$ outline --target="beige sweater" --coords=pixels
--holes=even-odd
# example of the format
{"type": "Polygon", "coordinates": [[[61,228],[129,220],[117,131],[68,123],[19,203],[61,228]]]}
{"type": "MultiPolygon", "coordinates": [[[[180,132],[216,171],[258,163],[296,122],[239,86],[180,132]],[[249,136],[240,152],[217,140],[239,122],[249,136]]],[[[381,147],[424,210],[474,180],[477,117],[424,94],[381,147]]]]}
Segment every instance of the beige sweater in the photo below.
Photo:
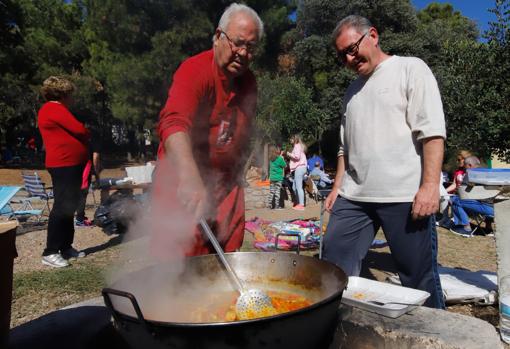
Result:
{"type": "Polygon", "coordinates": [[[341,122],[339,156],[344,155],[346,168],[339,194],[350,200],[368,202],[411,202],[419,188],[422,174],[422,140],[434,136],[446,137],[445,125],[441,99],[436,80],[428,66],[418,58],[393,56],[381,63],[369,77],[359,77],[349,86],[344,99],[344,111],[341,122]]]}

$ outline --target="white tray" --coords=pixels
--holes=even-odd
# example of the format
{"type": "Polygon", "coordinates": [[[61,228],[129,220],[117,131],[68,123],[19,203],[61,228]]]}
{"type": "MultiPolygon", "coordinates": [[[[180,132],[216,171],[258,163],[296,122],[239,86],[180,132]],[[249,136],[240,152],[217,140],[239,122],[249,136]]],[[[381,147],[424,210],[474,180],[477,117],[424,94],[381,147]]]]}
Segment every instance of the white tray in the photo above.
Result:
{"type": "Polygon", "coordinates": [[[380,314],[388,317],[395,318],[423,304],[430,295],[428,292],[395,285],[367,279],[359,277],[350,276],[348,282],[347,288],[344,292],[342,298],[342,303],[380,314]],[[389,302],[398,302],[411,304],[412,305],[392,304],[386,304],[382,306],[368,302],[368,301],[389,302]]]}

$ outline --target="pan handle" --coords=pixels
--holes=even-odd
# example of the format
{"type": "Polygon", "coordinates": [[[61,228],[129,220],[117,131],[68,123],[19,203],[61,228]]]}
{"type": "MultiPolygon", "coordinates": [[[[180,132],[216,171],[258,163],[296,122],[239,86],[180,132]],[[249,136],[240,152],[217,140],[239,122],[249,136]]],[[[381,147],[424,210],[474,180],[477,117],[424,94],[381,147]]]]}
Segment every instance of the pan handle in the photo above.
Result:
{"type": "Polygon", "coordinates": [[[275,249],[277,252],[278,248],[278,242],[279,238],[281,235],[286,236],[292,236],[297,237],[298,241],[297,248],[297,254],[300,255],[300,251],[301,237],[298,233],[277,233],[275,237],[275,249]]]}
{"type": "Polygon", "coordinates": [[[150,333],[147,323],[142,313],[137,300],[135,296],[128,292],[113,289],[109,288],[103,288],[102,293],[105,303],[107,307],[111,312],[115,320],[119,325],[124,326],[124,322],[121,318],[118,311],[114,309],[113,304],[111,299],[111,295],[127,298],[131,303],[136,314],[138,321],[145,330],[150,333]]]}

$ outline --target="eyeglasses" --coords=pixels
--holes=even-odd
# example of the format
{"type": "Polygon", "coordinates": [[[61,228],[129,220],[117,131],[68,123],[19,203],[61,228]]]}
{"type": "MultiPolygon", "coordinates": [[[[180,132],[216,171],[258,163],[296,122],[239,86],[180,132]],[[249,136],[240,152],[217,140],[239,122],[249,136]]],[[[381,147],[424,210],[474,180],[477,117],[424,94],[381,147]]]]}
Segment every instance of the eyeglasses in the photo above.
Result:
{"type": "Polygon", "coordinates": [[[359,47],[363,39],[369,32],[367,31],[366,33],[362,35],[360,39],[343,50],[337,51],[337,56],[338,60],[341,64],[345,64],[347,60],[346,55],[355,56],[357,55],[359,51],[359,47]]]}
{"type": "Polygon", "coordinates": [[[238,53],[239,51],[244,49],[248,54],[255,54],[258,48],[257,44],[253,43],[247,43],[240,41],[236,40],[236,41],[231,40],[230,38],[224,31],[220,30],[220,33],[225,36],[233,53],[238,53]]]}

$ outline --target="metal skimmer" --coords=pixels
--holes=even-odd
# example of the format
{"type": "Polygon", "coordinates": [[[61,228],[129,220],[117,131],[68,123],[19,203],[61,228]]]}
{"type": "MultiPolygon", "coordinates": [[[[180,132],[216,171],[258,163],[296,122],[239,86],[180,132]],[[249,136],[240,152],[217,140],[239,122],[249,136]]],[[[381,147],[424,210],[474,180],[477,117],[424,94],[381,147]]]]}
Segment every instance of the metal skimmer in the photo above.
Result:
{"type": "Polygon", "coordinates": [[[267,293],[259,289],[248,289],[247,291],[235,272],[227,260],[221,247],[206,221],[204,218],[200,218],[199,223],[214,247],[222,263],[233,280],[237,290],[240,295],[237,300],[235,308],[237,318],[240,320],[246,320],[263,317],[274,315],[276,315],[276,311],[272,304],[271,299],[267,294],[267,293]]]}

